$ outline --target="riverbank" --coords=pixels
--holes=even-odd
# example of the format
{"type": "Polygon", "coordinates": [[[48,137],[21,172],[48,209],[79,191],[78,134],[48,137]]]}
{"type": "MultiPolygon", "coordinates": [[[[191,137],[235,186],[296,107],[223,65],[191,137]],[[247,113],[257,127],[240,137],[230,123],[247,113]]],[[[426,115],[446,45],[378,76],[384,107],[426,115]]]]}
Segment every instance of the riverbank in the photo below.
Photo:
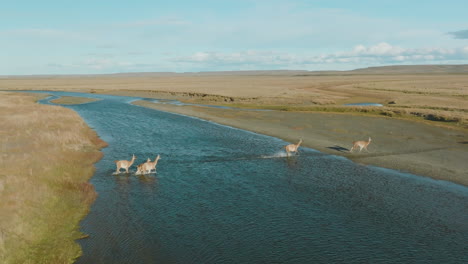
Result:
{"type": "Polygon", "coordinates": [[[72,263],[82,252],[75,240],[84,236],[79,230],[79,222],[87,213],[96,195],[93,186],[87,182],[94,172],[93,164],[101,158],[102,153],[98,150],[106,145],[86,124],[77,113],[69,109],[57,106],[40,105],[34,102],[45,95],[37,95],[0,92],[0,116],[2,123],[0,142],[2,149],[2,157],[0,161],[0,215],[5,216],[0,218],[0,263],[72,263]]]}
{"type": "Polygon", "coordinates": [[[138,101],[133,104],[159,110],[197,117],[226,125],[280,138],[287,141],[296,143],[300,137],[304,139],[303,145],[326,153],[343,156],[361,164],[378,166],[430,177],[434,179],[450,181],[468,186],[468,178],[466,174],[468,167],[466,160],[468,153],[468,133],[462,130],[450,129],[428,125],[423,123],[391,118],[345,114],[273,111],[254,111],[223,109],[195,106],[180,106],[168,104],[161,104],[145,101],[138,101]],[[368,136],[372,137],[372,142],[369,146],[370,153],[348,153],[353,141],[360,140],[367,140],[368,136]]]}

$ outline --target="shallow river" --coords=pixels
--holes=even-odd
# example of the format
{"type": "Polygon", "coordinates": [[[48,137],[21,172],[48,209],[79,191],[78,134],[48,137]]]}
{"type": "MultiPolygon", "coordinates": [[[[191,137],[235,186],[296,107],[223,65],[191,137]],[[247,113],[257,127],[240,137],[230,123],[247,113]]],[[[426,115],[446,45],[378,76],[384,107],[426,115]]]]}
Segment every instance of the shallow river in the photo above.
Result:
{"type": "MultiPolygon", "coordinates": [[[[109,146],[103,150],[104,158],[96,164],[97,170],[91,181],[99,195],[89,214],[81,223],[82,231],[91,237],[79,241],[85,253],[76,263],[468,263],[468,188],[458,185],[385,169],[355,164],[347,159],[304,148],[298,157],[285,158],[281,148],[288,143],[279,139],[232,128],[192,118],[135,106],[129,103],[136,98],[88,94],[75,94],[80,96],[97,97],[104,100],[69,107],[78,112],[109,146]],[[157,154],[161,155],[156,174],[137,176],[133,173],[113,175],[115,168],[114,160],[129,159],[133,153],[138,157],[134,165],[140,164],[148,158],[154,159],[157,154]]],[[[47,92],[56,95],[76,95],[62,92],[47,92]]]]}

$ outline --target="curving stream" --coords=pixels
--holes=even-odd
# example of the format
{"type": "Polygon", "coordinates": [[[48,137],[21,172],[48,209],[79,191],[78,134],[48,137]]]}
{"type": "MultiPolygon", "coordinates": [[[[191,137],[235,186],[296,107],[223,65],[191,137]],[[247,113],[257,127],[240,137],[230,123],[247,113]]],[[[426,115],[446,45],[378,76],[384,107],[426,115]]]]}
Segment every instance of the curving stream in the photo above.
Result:
{"type": "Polygon", "coordinates": [[[59,92],[46,92],[58,96],[69,95],[99,98],[103,100],[85,104],[68,106],[78,112],[109,146],[103,150],[104,154],[91,181],[98,193],[98,197],[89,214],[82,222],[82,231],[91,236],[80,241],[84,254],[76,263],[468,263],[468,187],[375,167],[358,165],[346,159],[304,148],[299,156],[285,158],[281,149],[287,143],[281,140],[188,117],[135,106],[129,103],[139,98],[59,92]],[[113,175],[115,168],[114,160],[131,158],[133,153],[138,157],[135,166],[160,153],[157,174],[139,176],[123,174],[113,175]]]}

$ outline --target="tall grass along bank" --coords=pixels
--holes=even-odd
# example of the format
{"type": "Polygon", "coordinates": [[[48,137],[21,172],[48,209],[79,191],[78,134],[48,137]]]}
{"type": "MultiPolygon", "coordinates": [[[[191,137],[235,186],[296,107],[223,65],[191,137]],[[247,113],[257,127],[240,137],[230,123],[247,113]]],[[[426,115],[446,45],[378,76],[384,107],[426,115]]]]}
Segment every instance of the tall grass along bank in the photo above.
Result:
{"type": "Polygon", "coordinates": [[[103,156],[98,150],[106,145],[74,111],[61,107],[36,104],[37,96],[15,93],[0,92],[0,143],[1,148],[0,175],[0,263],[72,263],[82,252],[75,240],[84,236],[79,230],[79,222],[87,212],[96,195],[93,186],[88,183],[88,179],[93,175],[94,169],[93,164],[103,156]]]}

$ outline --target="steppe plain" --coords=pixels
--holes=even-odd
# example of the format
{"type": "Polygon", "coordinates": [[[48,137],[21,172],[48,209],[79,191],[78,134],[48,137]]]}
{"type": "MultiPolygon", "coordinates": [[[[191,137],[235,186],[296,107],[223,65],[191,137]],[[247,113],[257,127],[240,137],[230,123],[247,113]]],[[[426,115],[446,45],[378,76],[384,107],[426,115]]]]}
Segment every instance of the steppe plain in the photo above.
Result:
{"type": "Polygon", "coordinates": [[[304,139],[303,145],[327,153],[344,156],[362,164],[370,164],[468,185],[468,165],[466,161],[468,154],[468,65],[427,65],[423,66],[393,66],[369,68],[350,71],[328,71],[324,72],[292,71],[207,72],[201,73],[139,73],[96,75],[44,76],[4,76],[0,81],[0,90],[43,90],[97,93],[165,99],[197,104],[228,106],[238,109],[222,109],[190,105],[182,106],[141,101],[134,104],[201,118],[236,127],[278,137],[294,143],[300,138],[304,139]],[[348,153],[354,140],[365,140],[372,137],[369,153],[348,153]],[[379,103],[383,107],[355,106],[345,106],[345,104],[362,102],[379,103]],[[275,111],[250,111],[246,109],[267,109],[275,111]]]}
{"type": "MultiPolygon", "coordinates": [[[[83,235],[77,230],[79,220],[85,215],[95,196],[93,188],[87,182],[93,171],[92,163],[100,158],[99,148],[106,146],[73,111],[59,107],[33,104],[44,95],[26,95],[4,91],[41,90],[96,93],[166,99],[164,104],[146,100],[134,101],[136,105],[200,118],[231,126],[277,137],[295,143],[301,137],[304,141],[303,146],[310,147],[325,153],[343,156],[363,165],[374,165],[461,184],[468,186],[468,65],[445,65],[441,66],[398,66],[371,68],[342,72],[270,71],[191,73],[142,73],[99,75],[42,76],[0,76],[0,110],[2,152],[0,182],[0,214],[12,216],[0,220],[0,263],[33,263],[38,260],[48,263],[71,263],[81,252],[75,240],[83,235]],[[353,140],[365,140],[372,136],[369,152],[349,153],[353,140]],[[171,105],[168,100],[178,100],[186,103],[234,107],[229,109],[192,105],[171,105]],[[346,103],[381,103],[383,107],[357,106],[345,106],[346,103]],[[252,111],[252,109],[271,110],[267,111],[252,111]]],[[[84,103],[93,101],[86,98],[63,97],[53,102],[60,104],[84,103]]]]}

